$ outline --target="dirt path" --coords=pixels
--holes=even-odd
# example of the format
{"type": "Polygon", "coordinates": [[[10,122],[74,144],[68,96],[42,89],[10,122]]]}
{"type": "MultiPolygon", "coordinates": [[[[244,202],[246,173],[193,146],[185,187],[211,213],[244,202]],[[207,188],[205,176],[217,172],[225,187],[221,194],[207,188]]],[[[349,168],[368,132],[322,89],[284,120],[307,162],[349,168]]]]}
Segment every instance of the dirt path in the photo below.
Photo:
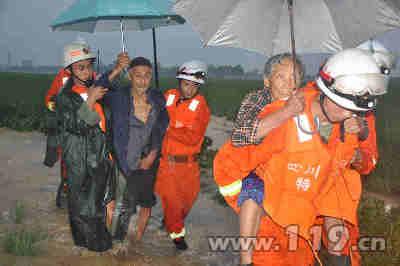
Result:
{"type": "Polygon", "coordinates": [[[233,126],[233,122],[232,121],[228,121],[226,118],[222,117],[212,116],[205,135],[209,137],[213,140],[212,146],[209,148],[216,150],[229,140],[232,130],[233,126]]]}

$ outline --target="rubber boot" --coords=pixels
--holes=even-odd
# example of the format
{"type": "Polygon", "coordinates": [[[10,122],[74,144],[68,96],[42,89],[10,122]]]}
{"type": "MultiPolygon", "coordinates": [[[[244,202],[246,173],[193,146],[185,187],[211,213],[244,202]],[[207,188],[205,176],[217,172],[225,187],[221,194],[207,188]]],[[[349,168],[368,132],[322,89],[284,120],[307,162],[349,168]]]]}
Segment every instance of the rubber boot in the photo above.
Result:
{"type": "Polygon", "coordinates": [[[181,251],[188,249],[188,246],[184,238],[185,237],[181,237],[179,238],[173,240],[173,241],[175,245],[178,250],[183,250],[181,251]]]}
{"type": "Polygon", "coordinates": [[[343,255],[339,256],[335,255],[330,255],[328,258],[329,265],[332,266],[351,266],[351,260],[349,256],[343,255]]]}
{"type": "Polygon", "coordinates": [[[67,198],[66,192],[64,188],[65,185],[64,182],[61,182],[58,188],[56,196],[56,206],[61,209],[65,209],[66,208],[68,203],[67,198]]]}

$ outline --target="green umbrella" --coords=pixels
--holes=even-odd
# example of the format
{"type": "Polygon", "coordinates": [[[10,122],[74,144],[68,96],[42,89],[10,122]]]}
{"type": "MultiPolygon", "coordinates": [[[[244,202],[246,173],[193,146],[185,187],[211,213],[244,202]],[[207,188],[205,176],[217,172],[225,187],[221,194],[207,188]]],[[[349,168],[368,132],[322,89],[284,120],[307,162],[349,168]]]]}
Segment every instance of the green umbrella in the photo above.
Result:
{"type": "Polygon", "coordinates": [[[157,27],[181,24],[185,23],[184,19],[172,10],[173,2],[169,0],[78,0],[69,8],[57,17],[50,25],[53,31],[74,31],[94,33],[95,32],[100,32],[121,31],[121,42],[122,52],[126,52],[125,30],[141,31],[143,30],[152,29],[153,37],[153,46],[156,86],[159,87],[155,29],[157,27]]]}

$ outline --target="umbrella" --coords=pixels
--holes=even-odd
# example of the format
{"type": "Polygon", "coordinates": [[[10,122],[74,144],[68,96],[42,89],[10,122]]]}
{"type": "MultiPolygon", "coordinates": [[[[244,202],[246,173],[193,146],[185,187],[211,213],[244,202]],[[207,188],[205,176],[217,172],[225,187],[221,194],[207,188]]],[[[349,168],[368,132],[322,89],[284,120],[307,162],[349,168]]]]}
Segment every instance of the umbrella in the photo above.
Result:
{"type": "Polygon", "coordinates": [[[245,49],[261,53],[267,56],[277,53],[291,51],[295,57],[294,32],[298,36],[297,43],[297,51],[304,53],[316,53],[325,52],[330,53],[346,48],[355,47],[363,41],[373,38],[377,35],[400,27],[400,0],[394,0],[218,0],[218,4],[213,0],[176,0],[174,10],[192,24],[199,33],[205,45],[223,46],[223,45],[245,49]]]}
{"type": "Polygon", "coordinates": [[[331,53],[345,48],[354,47],[363,41],[373,37],[380,33],[400,27],[400,0],[300,0],[218,0],[218,6],[214,0],[177,0],[174,7],[176,12],[192,23],[193,27],[198,31],[205,45],[219,46],[224,45],[241,48],[262,53],[267,56],[277,53],[290,51],[290,35],[296,33],[297,38],[296,49],[302,53],[319,53],[324,52],[331,53]],[[294,21],[294,27],[291,31],[290,16],[294,21]],[[294,7],[288,9],[288,5],[294,7]]]}
{"type": "Polygon", "coordinates": [[[292,50],[292,57],[296,58],[296,50],[303,53],[331,53],[346,48],[355,47],[361,42],[374,37],[380,33],[398,28],[400,28],[400,2],[396,0],[296,0],[219,0],[217,6],[214,0],[176,0],[174,10],[188,20],[199,33],[205,45],[216,46],[225,45],[262,53],[267,56],[292,50]],[[298,37],[296,48],[295,37],[295,32],[298,37]]]}
{"type": "Polygon", "coordinates": [[[143,30],[152,29],[156,86],[159,87],[155,29],[157,27],[182,24],[186,21],[182,17],[173,12],[171,8],[174,4],[169,0],[78,0],[69,8],[53,21],[50,25],[53,31],[74,31],[94,33],[95,32],[100,32],[121,31],[121,41],[122,51],[126,52],[125,37],[125,30],[132,30],[136,31],[143,30]]]}

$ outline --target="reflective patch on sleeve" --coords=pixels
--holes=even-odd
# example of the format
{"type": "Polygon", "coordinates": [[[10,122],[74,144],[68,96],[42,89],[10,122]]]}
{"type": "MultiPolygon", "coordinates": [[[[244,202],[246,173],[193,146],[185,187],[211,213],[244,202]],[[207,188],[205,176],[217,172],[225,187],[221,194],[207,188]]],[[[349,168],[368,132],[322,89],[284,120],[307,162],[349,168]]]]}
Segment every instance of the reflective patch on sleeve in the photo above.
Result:
{"type": "Polygon", "coordinates": [[[167,99],[166,105],[167,107],[171,105],[172,105],[173,101],[174,103],[175,95],[174,94],[170,94],[167,99]]]}
{"type": "Polygon", "coordinates": [[[84,93],[80,94],[80,95],[84,101],[87,101],[88,95],[87,93],[84,93]]]}
{"type": "Polygon", "coordinates": [[[242,180],[238,180],[228,185],[219,187],[219,189],[220,193],[224,196],[233,196],[239,193],[242,187],[242,180]]]}
{"type": "Polygon", "coordinates": [[[199,105],[199,101],[195,99],[193,99],[190,104],[189,107],[189,108],[191,111],[195,111],[198,105],[199,105]]]}
{"type": "Polygon", "coordinates": [[[65,84],[69,78],[67,77],[63,77],[62,80],[62,84],[65,85],[65,84]]]}
{"type": "Polygon", "coordinates": [[[294,117],[293,119],[295,120],[296,124],[297,131],[299,139],[299,142],[304,142],[308,141],[312,139],[312,135],[311,134],[307,134],[300,129],[300,126],[305,130],[309,132],[311,131],[310,128],[310,124],[306,115],[305,114],[301,114],[299,115],[294,117]]]}
{"type": "Polygon", "coordinates": [[[374,157],[372,157],[372,161],[374,166],[376,166],[377,162],[376,158],[374,157]]]}

